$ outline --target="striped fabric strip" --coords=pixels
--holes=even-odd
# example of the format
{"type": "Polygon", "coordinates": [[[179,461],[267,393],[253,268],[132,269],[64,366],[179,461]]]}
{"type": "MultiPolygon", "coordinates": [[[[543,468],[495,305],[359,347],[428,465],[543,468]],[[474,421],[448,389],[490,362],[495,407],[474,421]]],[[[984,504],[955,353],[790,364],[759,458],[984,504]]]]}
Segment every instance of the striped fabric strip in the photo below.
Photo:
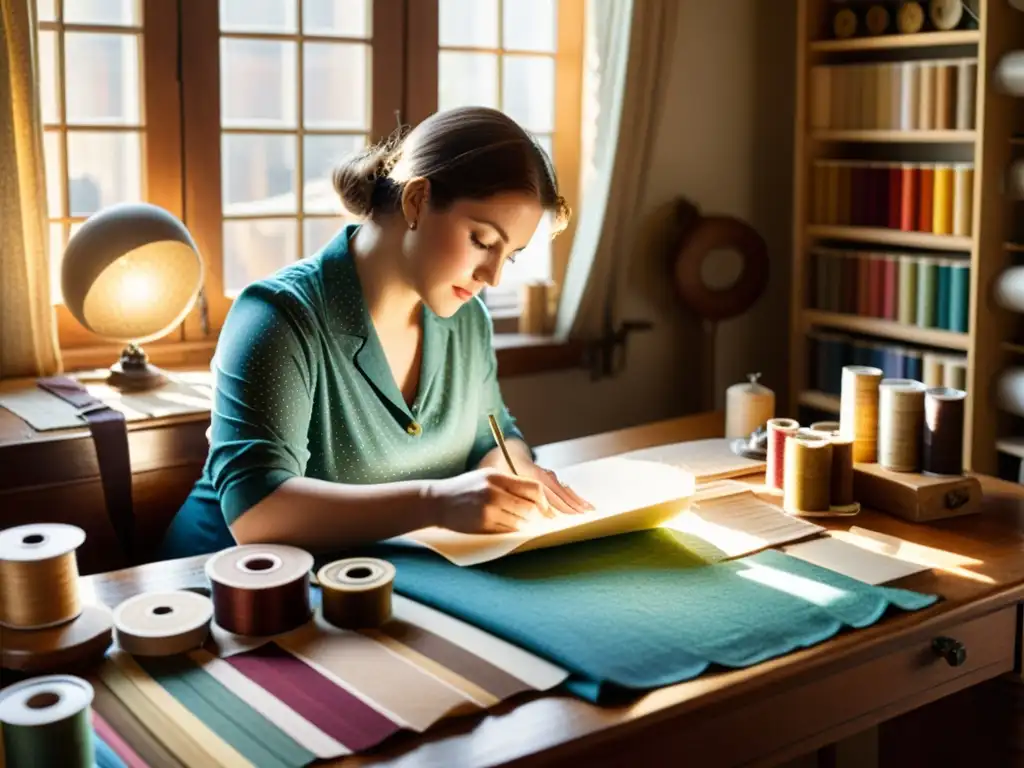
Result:
{"type": "Polygon", "coordinates": [[[138,754],[110,725],[93,707],[92,714],[92,724],[96,736],[106,743],[120,759],[126,768],[149,768],[146,763],[138,754]]]}
{"type": "Polygon", "coordinates": [[[93,751],[95,764],[95,768],[126,768],[125,764],[111,747],[95,731],[93,734],[93,751]]]}
{"type": "Polygon", "coordinates": [[[197,650],[188,654],[193,661],[237,696],[245,701],[319,759],[334,759],[352,753],[347,747],[305,719],[293,709],[245,676],[229,663],[204,650],[197,650]]]}
{"type": "Polygon", "coordinates": [[[331,681],[275,644],[269,644],[253,651],[231,656],[227,662],[255,683],[279,699],[317,727],[355,752],[375,746],[400,729],[399,725],[331,681]]]}
{"type": "Polygon", "coordinates": [[[141,658],[137,661],[147,673],[189,711],[222,739],[255,765],[265,768],[302,768],[314,760],[315,756],[292,739],[280,729],[185,656],[163,658],[141,658]]]}
{"type": "Polygon", "coordinates": [[[390,651],[364,634],[339,629],[329,624],[318,614],[315,621],[277,640],[277,644],[385,714],[413,730],[421,733],[443,717],[479,711],[480,707],[458,690],[390,651]]]}
{"type": "Polygon", "coordinates": [[[94,689],[93,707],[104,719],[137,753],[150,768],[186,768],[172,754],[127,708],[101,679],[94,677],[89,680],[94,689]]]}
{"type": "Polygon", "coordinates": [[[132,657],[122,652],[114,652],[109,657],[109,663],[102,668],[100,674],[111,689],[140,720],[167,745],[184,765],[220,766],[224,768],[251,767],[252,763],[221,739],[140,668],[132,657]]]}

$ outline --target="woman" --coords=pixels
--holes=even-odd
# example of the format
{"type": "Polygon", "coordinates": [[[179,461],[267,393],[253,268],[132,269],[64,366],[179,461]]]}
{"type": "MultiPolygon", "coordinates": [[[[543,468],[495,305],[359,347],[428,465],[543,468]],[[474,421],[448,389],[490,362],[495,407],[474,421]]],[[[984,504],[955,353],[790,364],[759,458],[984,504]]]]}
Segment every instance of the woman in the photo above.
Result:
{"type": "Polygon", "coordinates": [[[160,554],[164,558],[209,552],[239,543],[278,542],[317,552],[334,552],[434,525],[470,533],[511,532],[537,515],[575,514],[591,506],[539,466],[504,405],[498,386],[490,318],[478,295],[483,286],[499,284],[502,267],[529,243],[545,210],[553,213],[560,230],[569,214],[546,156],[529,134],[498,110],[463,108],[436,114],[416,127],[404,140],[368,150],[334,170],[334,184],[347,210],[364,218],[361,224],[347,226],[317,254],[247,287],[235,300],[222,330],[214,363],[216,382],[208,458],[201,478],[171,524],[160,554]],[[496,415],[517,473],[510,472],[489,428],[488,414],[496,415]]]}

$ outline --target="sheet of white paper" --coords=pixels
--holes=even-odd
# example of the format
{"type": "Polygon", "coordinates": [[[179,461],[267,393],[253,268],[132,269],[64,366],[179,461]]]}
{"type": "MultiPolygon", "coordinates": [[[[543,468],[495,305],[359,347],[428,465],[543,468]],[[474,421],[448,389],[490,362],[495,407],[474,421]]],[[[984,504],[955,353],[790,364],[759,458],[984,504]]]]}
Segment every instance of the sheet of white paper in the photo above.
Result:
{"type": "Polygon", "coordinates": [[[396,538],[397,542],[417,544],[432,549],[456,564],[466,566],[494,560],[514,552],[553,546],[657,527],[686,508],[694,491],[694,480],[689,472],[664,464],[617,457],[608,457],[559,469],[559,479],[596,507],[594,511],[573,515],[560,515],[553,519],[542,518],[512,534],[465,534],[441,528],[427,528],[396,538]]]}
{"type": "Polygon", "coordinates": [[[806,520],[788,515],[778,507],[759,498],[749,489],[731,480],[698,488],[691,506],[675,518],[665,523],[665,527],[687,534],[698,541],[688,541],[688,545],[701,557],[711,561],[742,556],[821,533],[826,529],[806,520]]]}
{"type": "Polygon", "coordinates": [[[680,442],[657,446],[624,453],[620,457],[662,463],[685,469],[693,474],[696,482],[755,474],[764,471],[767,462],[741,457],[732,452],[730,439],[719,438],[680,442]]]}
{"type": "Polygon", "coordinates": [[[870,538],[837,531],[826,537],[791,545],[782,550],[787,554],[871,585],[880,585],[922,571],[929,570],[928,566],[884,554],[873,545],[870,538]]]}

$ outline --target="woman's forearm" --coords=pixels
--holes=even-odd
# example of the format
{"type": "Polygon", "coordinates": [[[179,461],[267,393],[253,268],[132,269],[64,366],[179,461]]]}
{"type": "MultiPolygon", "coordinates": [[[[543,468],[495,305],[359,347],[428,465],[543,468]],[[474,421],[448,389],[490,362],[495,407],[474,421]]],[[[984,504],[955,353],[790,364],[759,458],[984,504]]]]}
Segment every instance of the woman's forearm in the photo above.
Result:
{"type": "Polygon", "coordinates": [[[311,478],[300,477],[287,480],[260,502],[246,511],[230,525],[231,531],[240,544],[272,542],[300,547],[314,553],[331,552],[375,542],[435,524],[431,506],[425,495],[426,483],[421,481],[408,481],[371,485],[340,484],[311,478]]]}

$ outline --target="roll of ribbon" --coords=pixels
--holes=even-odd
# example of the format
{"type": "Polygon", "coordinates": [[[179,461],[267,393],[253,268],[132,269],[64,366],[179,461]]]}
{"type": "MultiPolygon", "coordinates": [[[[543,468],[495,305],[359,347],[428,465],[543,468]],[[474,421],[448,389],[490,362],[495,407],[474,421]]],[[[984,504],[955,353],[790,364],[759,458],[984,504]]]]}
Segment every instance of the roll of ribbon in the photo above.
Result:
{"type": "Polygon", "coordinates": [[[202,595],[184,590],[180,591],[143,593],[120,603],[114,610],[113,618],[116,640],[121,649],[133,655],[142,656],[167,656],[183,653],[201,647],[207,638],[213,615],[212,600],[202,595]]]}
{"type": "Polygon", "coordinates": [[[826,515],[830,513],[832,448],[830,440],[813,434],[799,433],[788,438],[785,445],[785,473],[783,506],[786,511],[795,515],[826,515]]]}
{"type": "Polygon", "coordinates": [[[878,462],[883,468],[900,472],[915,472],[920,468],[925,386],[920,382],[908,379],[882,379],[879,386],[878,462]]]}
{"type": "Polygon", "coordinates": [[[781,417],[770,419],[767,423],[768,439],[766,463],[766,478],[768,486],[776,490],[784,490],[784,481],[785,444],[788,437],[797,433],[800,424],[795,420],[781,417]]]}
{"type": "Polygon", "coordinates": [[[81,611],[78,582],[77,550],[85,540],[85,531],[73,525],[40,523],[13,527],[0,532],[0,625],[14,629],[38,629],[66,623],[77,617],[81,611]]]}
{"type": "Polygon", "coordinates": [[[9,768],[24,766],[50,766],[64,768],[92,768],[95,764],[91,710],[94,693],[92,686],[85,680],[72,676],[55,675],[27,679],[0,691],[0,724],[2,728],[3,754],[9,768]]]}
{"type": "Polygon", "coordinates": [[[883,373],[881,369],[876,367],[855,365],[844,367],[842,371],[840,406],[841,435],[853,441],[853,457],[855,462],[875,462],[877,455],[878,406],[878,389],[883,373]]]}
{"type": "Polygon", "coordinates": [[[923,437],[922,468],[924,473],[934,475],[963,475],[962,460],[966,393],[962,390],[941,387],[927,389],[925,393],[925,425],[923,437]]]}
{"type": "Polygon", "coordinates": [[[731,385],[726,392],[726,438],[747,437],[753,432],[762,427],[774,416],[775,396],[772,390],[758,383],[760,373],[750,373],[748,377],[749,382],[731,385]]]}
{"type": "Polygon", "coordinates": [[[206,562],[205,571],[211,583],[215,622],[221,627],[237,634],[260,637],[283,633],[306,623],[312,614],[309,596],[310,573],[313,563],[313,556],[301,549],[284,545],[259,544],[238,546],[218,552],[206,562]]]}
{"type": "Polygon", "coordinates": [[[324,566],[318,571],[317,578],[322,590],[322,614],[327,621],[337,627],[351,629],[373,628],[381,626],[391,617],[392,603],[392,587],[396,572],[395,567],[389,562],[373,558],[351,558],[332,562],[324,566]]]}

